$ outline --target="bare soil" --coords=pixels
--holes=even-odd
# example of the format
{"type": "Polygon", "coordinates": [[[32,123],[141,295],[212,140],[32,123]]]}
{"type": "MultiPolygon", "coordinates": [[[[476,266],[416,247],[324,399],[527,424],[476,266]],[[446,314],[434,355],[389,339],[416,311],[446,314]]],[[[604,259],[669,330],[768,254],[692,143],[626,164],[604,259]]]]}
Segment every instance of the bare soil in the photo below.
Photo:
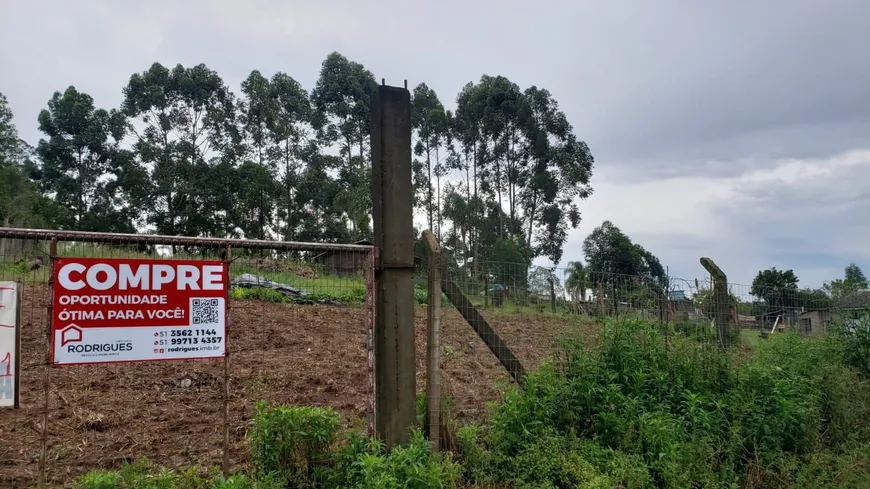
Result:
{"type": "MultiPolygon", "coordinates": [[[[167,362],[46,368],[48,351],[47,328],[48,288],[44,285],[28,285],[25,290],[22,313],[21,410],[0,410],[0,487],[33,487],[37,481],[46,373],[50,375],[47,473],[50,484],[61,485],[92,469],[117,469],[121,464],[144,456],[167,468],[188,465],[212,466],[221,464],[224,405],[224,360],[167,362]]],[[[230,464],[234,470],[249,466],[246,433],[257,400],[293,405],[331,406],[343,415],[347,426],[362,430],[366,423],[368,383],[364,308],[279,304],[237,299],[231,303],[229,386],[230,464]]],[[[442,309],[442,370],[444,395],[455,397],[452,416],[459,419],[475,418],[485,413],[487,402],[497,400],[496,384],[510,378],[492,354],[453,308],[442,309]]],[[[579,326],[565,316],[533,316],[487,311],[483,313],[528,370],[547,357],[559,335],[579,326]]],[[[420,392],[425,386],[426,310],[416,309],[417,385],[420,392]]]]}

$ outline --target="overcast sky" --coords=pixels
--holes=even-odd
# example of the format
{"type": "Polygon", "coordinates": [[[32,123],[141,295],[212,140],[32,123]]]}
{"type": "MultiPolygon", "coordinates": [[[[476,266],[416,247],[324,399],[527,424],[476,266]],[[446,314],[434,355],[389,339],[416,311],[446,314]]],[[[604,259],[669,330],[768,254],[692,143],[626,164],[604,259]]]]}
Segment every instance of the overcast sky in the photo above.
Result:
{"type": "Polygon", "coordinates": [[[525,1],[301,0],[126,1],[122,0],[0,0],[0,91],[8,96],[21,136],[33,144],[39,139],[36,117],[54,91],[73,85],[93,96],[98,107],[118,107],[128,77],[158,61],[166,65],[204,63],[217,71],[234,91],[253,68],[270,75],[283,70],[311,89],[325,55],[336,50],[394,84],[427,82],[450,108],[461,85],[485,75],[504,75],[523,87],[533,84],[550,90],[596,159],[593,196],[581,204],[583,222],[566,243],[563,263],[582,258],[581,242],[595,226],[609,219],[661,259],[673,275],[691,279],[704,276],[697,259],[706,255],[717,261],[733,282],[749,283],[761,267],[793,268],[804,286],[821,286],[854,260],[870,274],[870,0],[525,1]]]}

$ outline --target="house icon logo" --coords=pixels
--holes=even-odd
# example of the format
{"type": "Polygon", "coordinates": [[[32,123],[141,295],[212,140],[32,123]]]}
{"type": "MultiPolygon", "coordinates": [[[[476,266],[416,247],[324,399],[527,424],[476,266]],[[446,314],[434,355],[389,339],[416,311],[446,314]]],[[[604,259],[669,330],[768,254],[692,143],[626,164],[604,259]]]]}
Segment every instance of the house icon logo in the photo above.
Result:
{"type": "Polygon", "coordinates": [[[65,328],[61,332],[61,346],[64,346],[69,343],[77,342],[81,342],[83,337],[83,332],[81,328],[74,324],[70,324],[65,328]]]}

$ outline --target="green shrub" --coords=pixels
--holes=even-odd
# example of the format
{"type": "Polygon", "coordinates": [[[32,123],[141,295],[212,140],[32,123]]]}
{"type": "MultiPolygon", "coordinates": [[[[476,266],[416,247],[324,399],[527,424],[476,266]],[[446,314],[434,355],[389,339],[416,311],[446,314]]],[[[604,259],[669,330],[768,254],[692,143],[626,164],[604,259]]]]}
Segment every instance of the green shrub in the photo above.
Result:
{"type": "Polygon", "coordinates": [[[571,470],[551,461],[558,454],[579,466],[593,465],[602,481],[612,480],[624,485],[670,487],[790,487],[806,459],[842,444],[868,441],[870,386],[855,371],[839,363],[841,347],[835,339],[819,340],[781,334],[760,346],[755,359],[737,361],[732,353],[720,351],[710,338],[689,327],[668,328],[635,319],[604,323],[598,347],[588,348],[575,341],[565,341],[559,357],[527,376],[524,390],[508,389],[486,427],[463,430],[459,439],[465,477],[475,481],[515,480],[518,484],[542,485],[585,484],[587,480],[571,479],[571,470]],[[591,447],[626,457],[619,467],[604,465],[591,447]],[[576,436],[593,442],[580,448],[572,440],[576,436]]]}
{"type": "Polygon", "coordinates": [[[845,446],[836,451],[828,450],[810,455],[806,461],[797,468],[794,486],[804,489],[826,489],[835,487],[845,489],[861,489],[870,487],[870,444],[845,446]]]}
{"type": "Polygon", "coordinates": [[[458,430],[456,434],[457,449],[459,453],[464,479],[476,483],[483,483],[490,479],[489,475],[490,471],[489,462],[491,455],[483,446],[481,442],[481,427],[474,425],[466,425],[458,430]]]}
{"type": "Polygon", "coordinates": [[[143,458],[131,464],[125,464],[119,471],[92,471],[79,478],[74,484],[75,489],[279,489],[283,487],[268,477],[256,481],[243,474],[238,474],[227,477],[220,474],[218,470],[212,470],[210,476],[205,477],[200,474],[199,468],[193,467],[172,471],[155,467],[147,459],[143,458]]]}
{"type": "Polygon", "coordinates": [[[451,459],[449,455],[432,452],[429,442],[425,439],[421,431],[415,430],[408,445],[395,447],[387,454],[382,443],[359,436],[352,436],[347,446],[338,454],[335,467],[330,480],[330,486],[338,488],[373,489],[447,489],[455,487],[460,478],[461,472],[460,466],[451,459]]]}
{"type": "Polygon", "coordinates": [[[870,314],[864,314],[846,324],[837,324],[831,328],[833,333],[842,341],[843,347],[842,355],[845,363],[851,367],[856,369],[866,376],[870,377],[870,314]]]}
{"type": "Polygon", "coordinates": [[[269,407],[264,401],[256,405],[253,423],[253,429],[250,434],[255,473],[260,477],[276,476],[279,480],[298,486],[304,486],[313,480],[320,480],[324,476],[324,470],[331,458],[340,422],[340,416],[330,408],[301,406],[281,406],[269,407]]]}
{"type": "MultiPolygon", "coordinates": [[[[428,293],[427,286],[425,283],[422,285],[415,285],[414,292],[415,304],[420,305],[424,305],[428,304],[428,293]]],[[[442,307],[446,307],[450,305],[449,299],[442,292],[441,297],[441,303],[442,307]]]]}
{"type": "Polygon", "coordinates": [[[222,475],[217,475],[208,487],[208,489],[283,489],[284,485],[279,482],[273,477],[263,477],[255,479],[243,474],[236,474],[226,477],[222,475]]]}

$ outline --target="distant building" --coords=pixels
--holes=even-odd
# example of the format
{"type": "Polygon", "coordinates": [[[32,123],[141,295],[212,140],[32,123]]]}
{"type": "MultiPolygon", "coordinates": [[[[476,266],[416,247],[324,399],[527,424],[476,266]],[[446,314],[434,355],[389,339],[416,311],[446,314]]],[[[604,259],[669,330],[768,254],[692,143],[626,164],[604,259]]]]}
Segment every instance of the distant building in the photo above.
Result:
{"type": "Polygon", "coordinates": [[[861,324],[863,319],[864,324],[870,324],[870,294],[870,290],[861,290],[848,295],[835,304],[835,308],[842,313],[843,322],[848,326],[856,327],[861,324]]]}
{"type": "Polygon", "coordinates": [[[695,305],[693,300],[687,297],[684,290],[669,290],[668,295],[669,315],[676,319],[689,320],[693,320],[701,317],[701,312],[695,305]]]}
{"type": "Polygon", "coordinates": [[[668,299],[671,301],[685,301],[689,300],[685,294],[685,291],[681,290],[668,290],[668,299]]]}
{"type": "MultiPolygon", "coordinates": [[[[314,257],[313,261],[319,264],[325,274],[343,276],[357,274],[361,272],[365,264],[364,262],[369,253],[363,250],[329,250],[314,257]]],[[[364,240],[353,243],[357,245],[373,246],[372,242],[364,240]]]]}
{"type": "Polygon", "coordinates": [[[831,320],[831,312],[828,310],[816,310],[814,311],[809,311],[799,314],[797,320],[798,331],[802,334],[819,334],[827,331],[831,320]]]}

